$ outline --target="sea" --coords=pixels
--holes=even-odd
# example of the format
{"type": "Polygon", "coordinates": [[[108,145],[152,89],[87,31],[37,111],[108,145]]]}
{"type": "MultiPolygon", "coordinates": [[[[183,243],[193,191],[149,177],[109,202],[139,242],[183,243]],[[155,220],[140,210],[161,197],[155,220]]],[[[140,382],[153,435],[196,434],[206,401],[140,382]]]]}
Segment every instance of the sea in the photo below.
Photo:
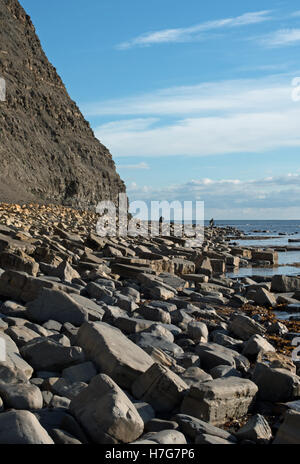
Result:
{"type": "MultiPolygon", "coordinates": [[[[288,246],[299,247],[299,251],[295,251],[279,252],[279,263],[278,267],[259,267],[241,268],[235,271],[227,273],[227,276],[233,278],[250,277],[254,275],[267,276],[272,276],[276,274],[291,275],[300,275],[300,267],[293,265],[300,262],[300,220],[215,220],[216,227],[234,227],[242,231],[245,235],[252,236],[259,236],[260,240],[233,240],[233,242],[243,246],[255,246],[272,248],[272,246],[288,246]],[[288,239],[299,239],[299,243],[290,243],[288,239]]],[[[209,221],[205,221],[205,225],[209,225],[209,221]]]]}

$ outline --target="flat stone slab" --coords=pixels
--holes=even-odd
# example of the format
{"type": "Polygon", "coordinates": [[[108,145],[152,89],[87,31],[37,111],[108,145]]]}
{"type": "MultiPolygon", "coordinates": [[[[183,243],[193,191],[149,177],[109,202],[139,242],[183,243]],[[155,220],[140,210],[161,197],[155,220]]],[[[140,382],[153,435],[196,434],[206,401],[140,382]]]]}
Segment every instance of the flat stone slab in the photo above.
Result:
{"type": "Polygon", "coordinates": [[[89,322],[82,325],[78,332],[77,341],[78,346],[82,347],[86,355],[96,366],[100,371],[108,375],[119,385],[125,388],[129,388],[136,378],[147,370],[153,363],[152,358],[142,349],[130,340],[118,329],[102,322],[89,322]]]}

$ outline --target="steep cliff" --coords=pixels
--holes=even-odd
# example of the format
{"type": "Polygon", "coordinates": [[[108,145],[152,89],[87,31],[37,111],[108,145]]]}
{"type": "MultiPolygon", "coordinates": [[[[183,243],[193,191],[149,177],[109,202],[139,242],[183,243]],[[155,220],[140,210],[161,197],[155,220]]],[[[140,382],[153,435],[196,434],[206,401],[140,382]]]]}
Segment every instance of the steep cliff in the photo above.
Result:
{"type": "Polygon", "coordinates": [[[0,201],[21,202],[58,203],[83,208],[91,207],[103,198],[116,200],[118,192],[125,192],[125,186],[117,173],[109,150],[96,139],[88,123],[84,118],[76,104],[71,100],[62,81],[44,53],[31,20],[17,0],[0,0],[0,77],[5,79],[7,88],[6,101],[0,103],[0,201]]]}

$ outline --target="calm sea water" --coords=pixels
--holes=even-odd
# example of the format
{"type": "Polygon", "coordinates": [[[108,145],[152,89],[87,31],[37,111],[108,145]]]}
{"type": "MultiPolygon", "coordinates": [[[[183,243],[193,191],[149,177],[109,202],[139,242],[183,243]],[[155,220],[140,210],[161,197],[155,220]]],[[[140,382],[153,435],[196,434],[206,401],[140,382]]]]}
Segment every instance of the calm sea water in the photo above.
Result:
{"type": "MultiPolygon", "coordinates": [[[[244,246],[258,246],[262,247],[283,246],[289,245],[291,246],[300,247],[300,243],[289,243],[289,239],[300,239],[300,220],[292,220],[288,221],[282,220],[227,220],[216,220],[215,222],[218,227],[224,227],[229,226],[237,228],[247,235],[252,236],[267,237],[266,239],[254,240],[235,240],[234,242],[244,246]],[[276,238],[267,238],[271,236],[276,238]]],[[[291,265],[300,262],[300,251],[290,251],[288,252],[279,252],[279,266],[272,268],[253,267],[251,268],[241,268],[238,270],[227,274],[228,277],[241,277],[246,276],[250,277],[254,275],[271,276],[276,274],[295,275],[300,275],[300,267],[291,265]]]]}
{"type": "MultiPolygon", "coordinates": [[[[215,220],[216,226],[221,227],[230,226],[235,227],[241,230],[245,233],[251,235],[258,235],[253,231],[258,230],[262,231],[267,230],[266,236],[275,235],[281,233],[285,233],[289,235],[294,234],[300,234],[300,219],[298,220],[238,220],[215,220]]],[[[205,225],[209,225],[209,221],[205,221],[205,225]]],[[[300,210],[299,215],[300,217],[300,210]]]]}

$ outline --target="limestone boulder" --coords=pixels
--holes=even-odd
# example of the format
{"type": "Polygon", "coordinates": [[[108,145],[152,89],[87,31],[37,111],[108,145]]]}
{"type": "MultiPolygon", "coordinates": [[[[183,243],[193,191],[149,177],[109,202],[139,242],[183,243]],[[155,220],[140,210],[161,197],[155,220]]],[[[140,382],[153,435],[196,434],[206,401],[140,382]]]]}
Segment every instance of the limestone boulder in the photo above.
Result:
{"type": "Polygon", "coordinates": [[[182,401],[183,393],[189,389],[188,385],[177,375],[168,368],[157,363],[155,363],[132,384],[132,393],[135,397],[152,405],[153,408],[157,411],[163,412],[172,411],[182,401]]]}
{"type": "Polygon", "coordinates": [[[258,390],[257,386],[251,380],[233,377],[227,378],[221,378],[206,382],[196,387],[191,387],[189,393],[184,397],[181,408],[181,413],[193,416],[198,418],[213,425],[221,425],[231,420],[243,417],[248,411],[258,390]]]}
{"type": "Polygon", "coordinates": [[[104,374],[100,374],[93,378],[89,386],[85,389],[75,398],[71,401],[70,410],[84,430],[91,438],[94,443],[101,444],[131,443],[142,435],[144,427],[143,421],[133,404],[125,394],[111,378],[104,374]]]}
{"type": "Polygon", "coordinates": [[[63,323],[68,322],[78,327],[88,320],[88,313],[84,307],[73,299],[72,296],[62,291],[44,288],[41,291],[37,299],[34,300],[27,304],[27,310],[28,318],[36,322],[41,323],[53,320],[63,323]]]}
{"type": "Polygon", "coordinates": [[[147,353],[125,336],[120,330],[102,322],[89,322],[82,325],[78,332],[77,341],[78,346],[82,347],[88,359],[93,362],[100,371],[108,375],[119,385],[125,388],[130,388],[133,382],[153,364],[153,360],[147,353]]]}
{"type": "Polygon", "coordinates": [[[5,412],[0,414],[0,444],[54,444],[53,440],[47,432],[41,425],[33,413],[24,410],[14,411],[5,412]]]}

